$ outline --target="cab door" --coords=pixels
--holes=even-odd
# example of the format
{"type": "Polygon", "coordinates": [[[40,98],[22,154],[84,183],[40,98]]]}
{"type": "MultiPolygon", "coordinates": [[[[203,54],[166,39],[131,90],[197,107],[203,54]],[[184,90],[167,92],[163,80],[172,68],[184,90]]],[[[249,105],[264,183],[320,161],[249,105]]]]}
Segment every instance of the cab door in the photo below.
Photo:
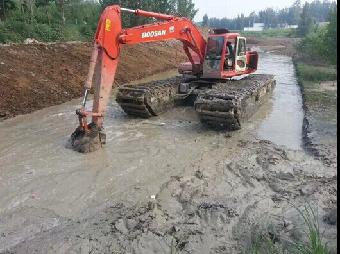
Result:
{"type": "Polygon", "coordinates": [[[237,37],[236,55],[235,60],[235,68],[236,72],[242,72],[246,71],[246,65],[247,61],[246,52],[246,38],[242,37],[237,37]]]}
{"type": "Polygon", "coordinates": [[[206,49],[206,54],[203,65],[203,78],[212,78],[217,79],[221,78],[221,74],[223,66],[224,59],[225,45],[225,40],[224,36],[209,36],[206,49]]]}

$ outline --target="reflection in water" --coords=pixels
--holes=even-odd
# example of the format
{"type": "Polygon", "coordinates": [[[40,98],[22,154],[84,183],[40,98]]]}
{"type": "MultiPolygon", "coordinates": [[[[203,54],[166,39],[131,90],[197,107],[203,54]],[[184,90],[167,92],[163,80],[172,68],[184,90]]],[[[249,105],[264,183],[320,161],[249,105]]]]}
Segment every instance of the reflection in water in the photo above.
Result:
{"type": "Polygon", "coordinates": [[[266,74],[275,74],[276,85],[269,103],[272,103],[272,110],[270,114],[268,114],[261,124],[258,130],[258,134],[260,138],[269,140],[279,145],[283,145],[292,149],[301,149],[302,141],[302,127],[303,119],[302,100],[300,90],[298,86],[294,68],[292,61],[290,57],[267,54],[264,53],[260,55],[259,67],[257,73],[266,74]]]}

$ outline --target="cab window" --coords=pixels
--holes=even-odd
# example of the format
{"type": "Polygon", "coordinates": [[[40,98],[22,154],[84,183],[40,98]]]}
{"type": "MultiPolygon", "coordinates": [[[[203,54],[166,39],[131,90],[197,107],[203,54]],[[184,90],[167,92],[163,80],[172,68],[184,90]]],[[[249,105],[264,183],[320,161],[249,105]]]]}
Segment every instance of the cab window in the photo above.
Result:
{"type": "Polygon", "coordinates": [[[206,59],[211,60],[220,60],[222,55],[223,47],[224,37],[210,37],[208,40],[207,46],[207,50],[206,59]]]}
{"type": "Polygon", "coordinates": [[[246,44],[245,39],[239,39],[239,42],[237,55],[240,56],[244,56],[246,53],[246,44]]]}

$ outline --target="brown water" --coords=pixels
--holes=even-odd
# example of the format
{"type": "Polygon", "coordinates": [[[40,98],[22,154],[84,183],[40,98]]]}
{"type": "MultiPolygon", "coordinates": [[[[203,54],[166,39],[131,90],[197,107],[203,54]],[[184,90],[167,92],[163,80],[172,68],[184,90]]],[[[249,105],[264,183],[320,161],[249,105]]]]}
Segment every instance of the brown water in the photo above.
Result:
{"type": "MultiPolygon", "coordinates": [[[[113,200],[134,203],[148,200],[170,176],[177,175],[186,169],[193,167],[193,162],[198,162],[203,157],[218,155],[223,148],[232,150],[240,139],[246,139],[249,134],[256,133],[260,138],[267,139],[294,149],[299,149],[301,141],[302,112],[300,95],[297,87],[291,60],[287,57],[262,54],[259,72],[274,73],[277,79],[277,86],[271,99],[242,130],[232,133],[232,138],[226,138],[225,133],[212,131],[202,126],[192,108],[188,107],[176,108],[160,116],[149,119],[136,119],[126,116],[113,99],[110,104],[105,121],[105,128],[107,136],[107,144],[104,149],[84,155],[65,148],[67,140],[78,124],[75,110],[79,107],[80,99],[0,122],[0,214],[18,214],[9,222],[0,220],[0,228],[20,227],[20,221],[31,215],[21,209],[32,207],[40,211],[48,211],[45,215],[41,214],[41,219],[50,220],[52,214],[63,217],[75,219],[93,214],[104,207],[113,200]]],[[[11,246],[30,233],[20,232],[11,240],[6,239],[5,248],[11,246]]],[[[154,79],[165,78],[175,75],[172,71],[140,81],[145,82],[154,79]]],[[[55,227],[59,222],[53,218],[48,227],[55,227]]]]}
{"type": "Polygon", "coordinates": [[[289,148],[298,150],[302,148],[302,128],[303,120],[302,99],[300,89],[298,85],[292,60],[290,57],[263,53],[260,56],[259,67],[257,73],[270,74],[275,74],[276,86],[270,99],[269,103],[272,108],[270,113],[265,118],[257,131],[260,138],[269,140],[279,145],[283,145],[289,148]]]}

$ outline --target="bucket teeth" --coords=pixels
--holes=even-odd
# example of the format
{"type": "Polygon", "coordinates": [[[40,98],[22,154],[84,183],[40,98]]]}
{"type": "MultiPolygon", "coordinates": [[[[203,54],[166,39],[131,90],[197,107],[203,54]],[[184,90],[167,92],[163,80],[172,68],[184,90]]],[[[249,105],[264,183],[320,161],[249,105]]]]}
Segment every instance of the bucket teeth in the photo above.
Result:
{"type": "Polygon", "coordinates": [[[103,129],[104,128],[98,128],[96,124],[92,123],[91,122],[88,126],[89,130],[85,130],[81,127],[78,127],[72,134],[69,140],[70,145],[73,150],[83,153],[87,153],[95,151],[99,149],[102,145],[106,143],[106,135],[103,129]]]}
{"type": "Polygon", "coordinates": [[[181,81],[181,77],[176,77],[170,79],[152,82],[139,85],[125,85],[120,87],[116,96],[116,100],[126,114],[144,118],[148,118],[154,116],[156,116],[165,111],[169,108],[174,106],[175,96],[177,93],[179,85],[181,81]]]}

